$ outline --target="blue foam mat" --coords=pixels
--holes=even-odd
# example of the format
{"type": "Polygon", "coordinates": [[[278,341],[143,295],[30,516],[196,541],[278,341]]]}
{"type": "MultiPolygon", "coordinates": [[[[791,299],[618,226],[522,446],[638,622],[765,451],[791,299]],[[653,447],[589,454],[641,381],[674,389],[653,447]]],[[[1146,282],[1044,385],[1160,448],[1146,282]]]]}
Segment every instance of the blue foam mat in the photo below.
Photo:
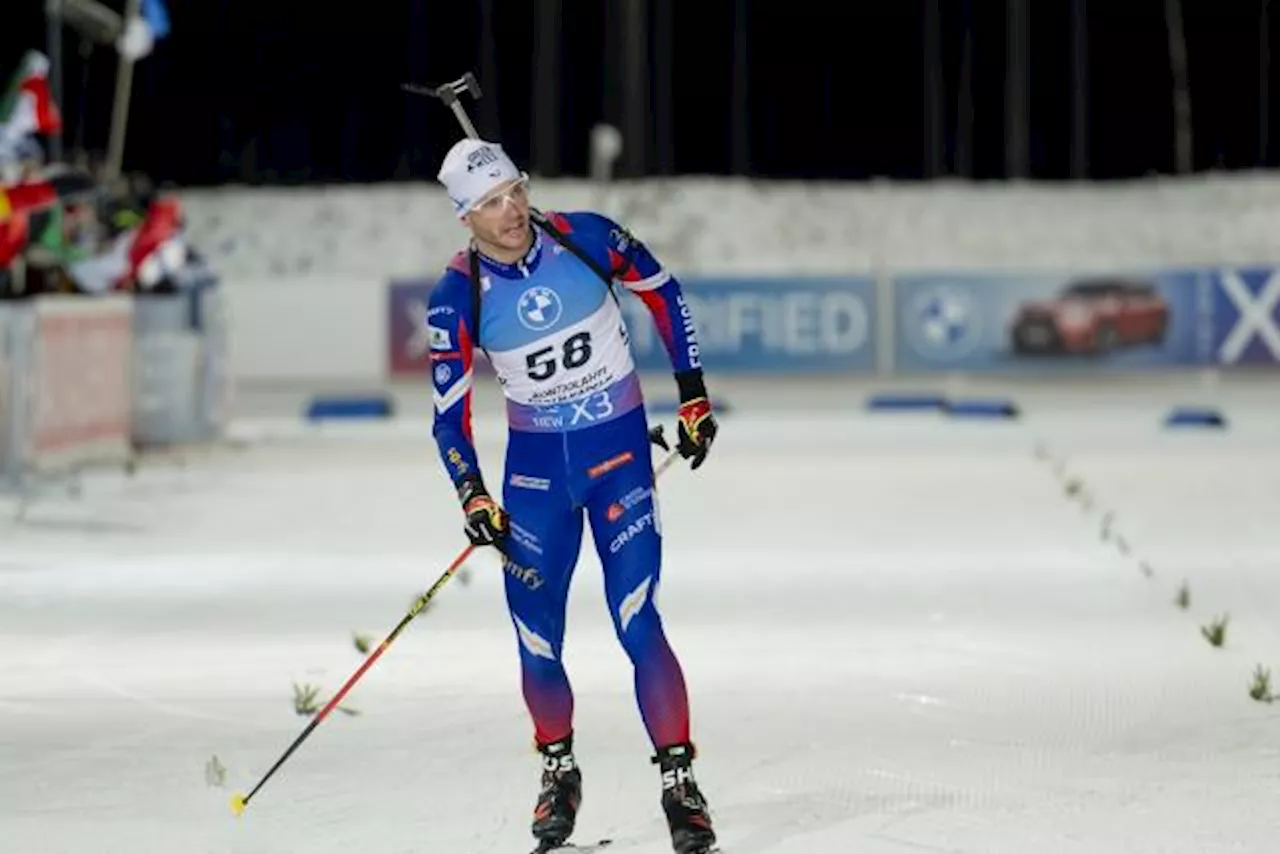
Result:
{"type": "Polygon", "coordinates": [[[348,395],[346,396],[319,396],[312,399],[306,408],[305,417],[309,420],[348,419],[370,419],[391,417],[394,413],[394,406],[391,398],[383,395],[348,395]]]}
{"type": "Polygon", "coordinates": [[[939,410],[945,408],[947,401],[943,395],[923,393],[884,393],[871,396],[867,401],[867,408],[876,411],[900,411],[939,410]]]}
{"type": "Polygon", "coordinates": [[[1217,409],[1204,407],[1177,407],[1166,416],[1165,425],[1172,427],[1204,427],[1221,428],[1226,426],[1226,418],[1224,413],[1217,409]]]}
{"type": "Polygon", "coordinates": [[[1015,402],[1007,399],[961,399],[946,401],[945,410],[949,415],[960,417],[1011,419],[1019,417],[1020,411],[1015,402]]]}

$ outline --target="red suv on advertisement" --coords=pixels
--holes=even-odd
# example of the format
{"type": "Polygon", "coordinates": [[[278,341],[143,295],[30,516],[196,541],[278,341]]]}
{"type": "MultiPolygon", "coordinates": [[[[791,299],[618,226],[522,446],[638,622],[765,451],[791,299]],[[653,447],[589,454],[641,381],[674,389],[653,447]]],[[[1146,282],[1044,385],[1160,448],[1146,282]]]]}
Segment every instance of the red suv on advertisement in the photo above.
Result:
{"type": "Polygon", "coordinates": [[[1150,343],[1162,345],[1169,323],[1170,311],[1167,303],[1150,282],[1117,278],[1096,278],[1069,283],[1056,299],[1023,303],[1018,309],[1009,329],[1015,353],[1076,353],[1103,354],[1118,348],[1150,343]]]}

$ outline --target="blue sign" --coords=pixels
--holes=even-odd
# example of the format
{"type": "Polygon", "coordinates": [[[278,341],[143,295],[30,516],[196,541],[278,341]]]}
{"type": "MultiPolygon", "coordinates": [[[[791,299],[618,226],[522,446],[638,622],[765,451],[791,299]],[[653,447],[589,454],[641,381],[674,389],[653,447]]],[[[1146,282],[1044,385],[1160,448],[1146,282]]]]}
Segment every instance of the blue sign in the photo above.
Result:
{"type": "Polygon", "coordinates": [[[428,329],[426,322],[430,295],[435,279],[414,279],[392,280],[387,291],[386,318],[386,364],[389,378],[403,378],[428,375],[431,368],[428,329]]]}
{"type": "Polygon", "coordinates": [[[1280,269],[1273,268],[1218,269],[1213,272],[1213,360],[1223,364],[1280,364],[1280,269]]]}
{"type": "Polygon", "coordinates": [[[1207,287],[1205,275],[1195,270],[1154,273],[1085,276],[993,273],[987,274],[945,273],[896,277],[894,285],[895,371],[1120,370],[1201,363],[1209,357],[1207,337],[1201,334],[1207,287]]]}
{"type": "MultiPolygon", "coordinates": [[[[789,278],[679,278],[696,327],[703,365],[708,372],[800,372],[873,370],[875,366],[876,292],[871,277],[789,278]]],[[[671,370],[671,362],[648,307],[640,298],[618,289],[638,368],[647,371],[671,370]]]]}

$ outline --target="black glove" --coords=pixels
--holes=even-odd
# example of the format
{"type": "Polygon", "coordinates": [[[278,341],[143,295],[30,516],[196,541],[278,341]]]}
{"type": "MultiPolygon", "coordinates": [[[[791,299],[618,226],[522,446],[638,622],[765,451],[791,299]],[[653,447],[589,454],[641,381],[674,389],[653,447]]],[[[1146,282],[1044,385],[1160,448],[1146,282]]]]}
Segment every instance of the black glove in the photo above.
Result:
{"type": "Polygon", "coordinates": [[[458,484],[458,493],[466,519],[464,529],[472,544],[476,546],[494,545],[500,547],[507,537],[508,531],[508,516],[488,493],[479,475],[473,473],[465,476],[458,484]]]}
{"type": "Polygon", "coordinates": [[[717,432],[717,425],[703,380],[701,370],[695,369],[675,374],[681,401],[678,411],[678,426],[679,438],[677,447],[682,457],[693,460],[691,469],[697,470],[704,461],[717,432]]]}

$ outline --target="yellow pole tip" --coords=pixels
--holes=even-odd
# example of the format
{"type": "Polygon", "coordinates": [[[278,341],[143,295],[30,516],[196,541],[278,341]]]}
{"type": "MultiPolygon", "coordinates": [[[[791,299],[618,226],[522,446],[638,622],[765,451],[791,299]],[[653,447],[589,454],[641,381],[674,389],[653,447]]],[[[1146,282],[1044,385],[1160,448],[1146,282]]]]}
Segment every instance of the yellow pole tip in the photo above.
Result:
{"type": "Polygon", "coordinates": [[[246,807],[246,800],[244,796],[240,794],[237,794],[232,797],[231,806],[233,813],[237,816],[242,815],[246,807]]]}

